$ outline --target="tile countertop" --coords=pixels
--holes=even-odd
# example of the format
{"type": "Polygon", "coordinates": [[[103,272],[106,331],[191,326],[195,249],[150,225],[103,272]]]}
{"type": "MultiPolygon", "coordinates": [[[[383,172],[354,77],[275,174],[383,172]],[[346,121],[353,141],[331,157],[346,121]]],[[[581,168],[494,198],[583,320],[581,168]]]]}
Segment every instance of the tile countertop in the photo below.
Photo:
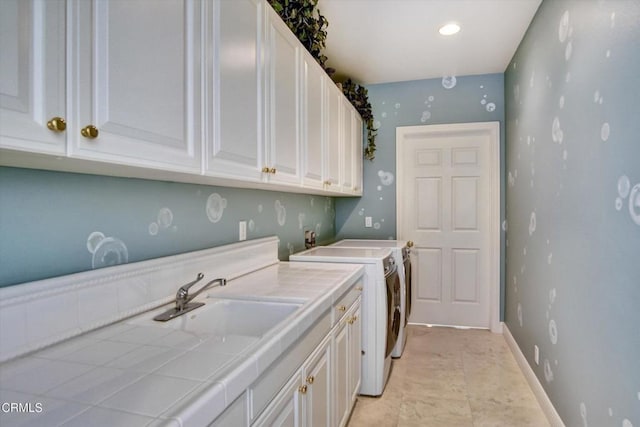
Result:
{"type": "Polygon", "coordinates": [[[4,426],[59,425],[69,426],[100,425],[144,426],[149,425],[206,425],[221,413],[329,308],[361,277],[364,268],[358,265],[305,263],[279,263],[229,281],[226,287],[214,288],[201,294],[196,300],[219,297],[298,302],[303,305],[280,327],[274,328],[260,338],[235,335],[220,336],[190,332],[164,327],[162,323],[147,325],[139,320],[150,318],[172,306],[167,305],[4,363],[0,365],[0,402],[4,405],[0,414],[0,424],[4,426]],[[4,411],[6,403],[22,403],[22,412],[4,411]]]}

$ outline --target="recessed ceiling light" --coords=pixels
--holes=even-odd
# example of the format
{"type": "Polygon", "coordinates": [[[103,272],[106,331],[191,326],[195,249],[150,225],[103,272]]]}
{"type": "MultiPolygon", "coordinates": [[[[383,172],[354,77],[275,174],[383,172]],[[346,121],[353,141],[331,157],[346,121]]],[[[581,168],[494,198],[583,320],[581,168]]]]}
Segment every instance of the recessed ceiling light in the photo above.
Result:
{"type": "Polygon", "coordinates": [[[439,29],[439,33],[442,35],[448,36],[449,35],[453,35],[459,32],[461,28],[458,24],[454,23],[449,23],[444,25],[439,29]]]}

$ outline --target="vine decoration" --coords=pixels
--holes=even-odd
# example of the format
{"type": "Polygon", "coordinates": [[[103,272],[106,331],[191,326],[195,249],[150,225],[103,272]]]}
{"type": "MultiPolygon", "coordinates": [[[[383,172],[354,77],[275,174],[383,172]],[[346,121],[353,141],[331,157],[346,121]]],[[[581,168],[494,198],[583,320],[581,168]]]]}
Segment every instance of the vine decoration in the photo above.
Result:
{"type": "MultiPolygon", "coordinates": [[[[325,48],[327,33],[328,21],[317,8],[318,0],[268,0],[269,3],[314,58],[323,68],[330,77],[335,73],[334,69],[326,66],[327,56],[322,53],[325,48]]],[[[366,88],[355,83],[350,78],[341,84],[343,93],[360,114],[367,129],[367,144],[364,150],[364,159],[372,161],[375,157],[376,146],[375,141],[377,131],[374,127],[374,121],[371,104],[368,99],[368,92],[366,88]]]]}
{"type": "Polygon", "coordinates": [[[325,67],[327,56],[322,53],[325,48],[327,34],[328,20],[318,11],[317,6],[318,0],[267,0],[270,4],[313,57],[330,75],[332,70],[325,67]]]}
{"type": "Polygon", "coordinates": [[[368,99],[368,90],[363,86],[356,84],[350,78],[342,83],[342,91],[347,98],[360,114],[367,129],[367,144],[364,150],[364,158],[371,161],[374,160],[376,148],[375,139],[377,135],[377,130],[374,126],[374,117],[372,111],[372,107],[368,99]]]}

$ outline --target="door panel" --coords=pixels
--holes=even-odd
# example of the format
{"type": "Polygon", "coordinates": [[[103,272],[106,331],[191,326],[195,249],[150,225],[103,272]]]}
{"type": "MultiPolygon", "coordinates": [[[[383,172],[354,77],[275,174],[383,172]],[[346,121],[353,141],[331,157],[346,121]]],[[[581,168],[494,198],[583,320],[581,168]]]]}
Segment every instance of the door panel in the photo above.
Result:
{"type": "Polygon", "coordinates": [[[0,105],[0,147],[50,154],[65,154],[67,132],[53,132],[47,128],[47,122],[54,117],[60,117],[68,121],[66,116],[65,87],[65,6],[62,0],[41,1],[27,0],[1,0],[0,5],[0,105]]]}
{"type": "Polygon", "coordinates": [[[221,176],[240,176],[246,179],[258,181],[262,180],[263,154],[263,134],[258,131],[262,125],[262,84],[263,70],[260,40],[263,40],[260,31],[263,17],[259,0],[246,0],[226,1],[206,2],[207,9],[206,32],[208,45],[206,49],[207,63],[205,83],[207,94],[205,118],[207,137],[206,174],[221,176]]]}
{"type": "Polygon", "coordinates": [[[420,323],[478,327],[490,327],[491,289],[491,219],[489,205],[483,202],[491,199],[491,160],[492,144],[497,144],[496,135],[480,125],[478,129],[473,129],[474,124],[464,125],[441,125],[398,128],[398,201],[399,205],[398,226],[398,238],[413,241],[412,256],[414,276],[413,308],[410,321],[420,323]]]}
{"type": "Polygon", "coordinates": [[[159,167],[183,171],[200,172],[200,44],[200,3],[192,0],[164,0],[160,8],[155,0],[138,0],[134,2],[111,2],[94,0],[71,3],[74,30],[72,80],[78,83],[73,87],[75,127],[72,131],[72,156],[142,166],[159,167]],[[98,138],[92,139],[81,136],[81,129],[88,125],[94,125],[99,131],[98,138]]]}

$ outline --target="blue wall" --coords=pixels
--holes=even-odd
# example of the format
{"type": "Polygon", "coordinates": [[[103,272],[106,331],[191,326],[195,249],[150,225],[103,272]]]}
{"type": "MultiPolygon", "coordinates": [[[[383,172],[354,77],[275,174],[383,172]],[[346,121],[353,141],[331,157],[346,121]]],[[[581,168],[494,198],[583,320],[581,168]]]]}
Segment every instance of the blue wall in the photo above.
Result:
{"type": "MultiPolygon", "coordinates": [[[[378,130],[376,155],[374,162],[364,161],[364,182],[362,198],[336,199],[336,218],[337,238],[363,238],[394,239],[396,235],[396,126],[403,126],[474,122],[499,121],[501,125],[501,153],[504,146],[504,83],[503,74],[484,75],[390,83],[368,86],[369,97],[378,130]],[[364,228],[366,216],[371,216],[374,227],[364,228]]],[[[504,195],[505,181],[503,153],[501,156],[501,191],[504,195]]],[[[504,198],[501,207],[501,223],[504,219],[504,198]]],[[[501,276],[502,289],[504,289],[504,280],[501,276]]],[[[501,244],[504,248],[504,235],[501,244]]]]}
{"type": "Polygon", "coordinates": [[[545,0],[508,68],[505,78],[507,149],[507,256],[506,323],[564,421],[568,426],[640,426],[640,118],[640,1],[545,0]],[[540,366],[533,364],[533,345],[540,346],[540,366]]]}
{"type": "Polygon", "coordinates": [[[334,198],[325,197],[155,181],[0,167],[0,287],[97,268],[120,263],[138,261],[216,246],[238,241],[238,221],[246,219],[248,239],[274,235],[280,238],[279,258],[286,260],[289,254],[304,248],[304,229],[316,230],[319,242],[333,241],[335,213],[334,198]]]}

